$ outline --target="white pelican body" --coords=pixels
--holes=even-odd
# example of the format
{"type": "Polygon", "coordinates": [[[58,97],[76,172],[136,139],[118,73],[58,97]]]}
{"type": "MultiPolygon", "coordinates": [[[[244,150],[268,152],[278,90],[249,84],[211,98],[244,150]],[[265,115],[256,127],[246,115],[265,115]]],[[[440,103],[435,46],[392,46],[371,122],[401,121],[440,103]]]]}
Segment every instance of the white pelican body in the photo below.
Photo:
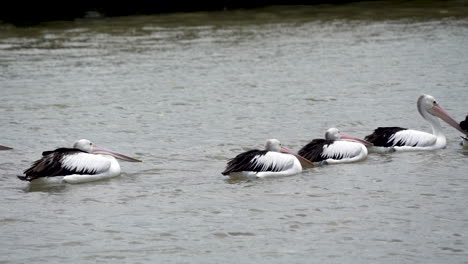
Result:
{"type": "Polygon", "coordinates": [[[274,176],[287,176],[296,174],[302,172],[302,167],[300,161],[292,154],[286,154],[290,152],[281,146],[279,141],[275,139],[267,140],[265,150],[251,150],[240,154],[229,161],[225,169],[221,174],[234,177],[238,176],[251,177],[258,177],[260,178],[274,176]],[[280,151],[288,152],[286,153],[280,153],[280,151]]]}
{"type": "Polygon", "coordinates": [[[366,146],[363,144],[370,144],[369,142],[341,133],[337,128],[329,128],[325,135],[325,139],[314,139],[298,151],[298,155],[312,162],[318,162],[325,164],[350,163],[364,160],[367,156],[368,152],[366,146]]]}
{"type": "Polygon", "coordinates": [[[67,170],[84,172],[90,174],[73,174],[65,176],[46,176],[31,180],[31,183],[36,184],[70,183],[73,184],[89,182],[107,179],[119,176],[121,172],[120,166],[118,162],[114,157],[106,155],[100,155],[84,153],[78,153],[80,154],[66,156],[62,161],[62,164],[67,170]],[[93,167],[95,168],[90,171],[88,171],[93,167]],[[76,166],[71,165],[76,163],[76,166]]]}
{"type": "Polygon", "coordinates": [[[80,170],[79,168],[87,167],[88,171],[91,167],[95,174],[75,174],[64,176],[63,181],[69,183],[78,183],[95,181],[115,177],[120,175],[121,171],[120,165],[117,160],[113,157],[109,155],[98,155],[85,153],[81,153],[76,155],[76,157],[71,156],[64,158],[64,164],[67,164],[71,169],[80,170]]]}
{"type": "Polygon", "coordinates": [[[71,183],[81,183],[94,181],[111,178],[120,175],[120,165],[114,157],[124,160],[135,162],[140,161],[129,157],[122,154],[110,151],[96,146],[88,140],[83,139],[76,142],[73,148],[60,148],[53,151],[49,151],[43,152],[43,157],[33,163],[31,167],[24,172],[25,176],[18,176],[19,179],[36,183],[58,183],[62,182],[71,183]]]}
{"type": "Polygon", "coordinates": [[[432,134],[425,132],[398,127],[380,127],[375,129],[373,133],[364,138],[375,146],[369,148],[372,151],[378,152],[397,151],[407,151],[430,150],[440,149],[446,147],[446,138],[442,132],[442,128],[438,118],[439,118],[458,130],[466,134],[460,127],[458,123],[441,107],[439,105],[433,97],[429,95],[421,95],[418,99],[417,104],[417,108],[422,117],[429,122],[432,128],[432,134]]]}

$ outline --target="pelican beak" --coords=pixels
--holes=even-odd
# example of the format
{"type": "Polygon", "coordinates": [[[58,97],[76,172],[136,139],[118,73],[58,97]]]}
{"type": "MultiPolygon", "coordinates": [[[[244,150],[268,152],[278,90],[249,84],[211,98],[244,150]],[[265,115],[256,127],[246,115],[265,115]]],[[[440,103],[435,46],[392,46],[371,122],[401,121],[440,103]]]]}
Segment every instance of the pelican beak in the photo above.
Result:
{"type": "Polygon", "coordinates": [[[122,160],[132,162],[142,162],[142,161],[116,152],[103,148],[102,147],[94,146],[92,153],[93,154],[98,154],[109,155],[122,160]]]}
{"type": "Polygon", "coordinates": [[[460,126],[457,121],[456,121],[449,115],[447,111],[437,104],[429,110],[430,113],[437,117],[438,117],[448,124],[456,129],[460,132],[466,135],[468,135],[468,132],[463,130],[460,126]]]}
{"type": "Polygon", "coordinates": [[[0,145],[0,150],[11,150],[12,148],[0,145]]]}
{"type": "Polygon", "coordinates": [[[373,143],[369,142],[365,140],[361,139],[345,134],[341,133],[341,139],[344,140],[353,141],[361,143],[365,145],[366,146],[373,146],[373,143]]]}
{"type": "Polygon", "coordinates": [[[283,146],[282,145],[280,151],[281,153],[290,154],[296,157],[300,162],[302,167],[305,168],[312,168],[316,166],[310,161],[295,153],[287,148],[283,146]]]}

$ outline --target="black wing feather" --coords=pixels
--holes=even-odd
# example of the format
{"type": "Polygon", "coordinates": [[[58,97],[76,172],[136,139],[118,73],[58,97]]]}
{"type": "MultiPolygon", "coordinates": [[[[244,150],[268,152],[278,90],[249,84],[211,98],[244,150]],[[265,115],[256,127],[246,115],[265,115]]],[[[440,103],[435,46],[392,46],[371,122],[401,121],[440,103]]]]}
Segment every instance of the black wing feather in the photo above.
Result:
{"type": "Polygon", "coordinates": [[[335,140],[318,139],[314,139],[303,147],[298,151],[298,155],[299,155],[308,160],[312,162],[318,162],[334,157],[326,157],[322,156],[323,151],[324,147],[329,145],[333,143],[334,141],[335,140]]]}
{"type": "Polygon", "coordinates": [[[69,155],[73,155],[84,152],[78,149],[64,148],[60,148],[53,151],[45,151],[41,154],[44,156],[40,159],[35,161],[32,166],[24,171],[25,176],[18,176],[19,179],[27,181],[31,181],[38,178],[44,177],[61,176],[65,176],[75,174],[89,174],[93,173],[86,170],[80,171],[66,169],[62,164],[62,160],[65,156],[69,155]]]}
{"type": "Polygon", "coordinates": [[[462,120],[460,123],[460,125],[461,129],[467,132],[468,132],[468,114],[463,122],[462,120]]]}
{"type": "Polygon", "coordinates": [[[256,172],[265,171],[278,171],[281,169],[270,166],[264,170],[262,168],[262,164],[255,164],[254,159],[255,157],[264,155],[269,152],[265,150],[258,150],[254,149],[240,154],[228,161],[226,168],[222,173],[224,175],[228,175],[233,172],[250,171],[256,172]]]}
{"type": "Polygon", "coordinates": [[[390,143],[390,138],[396,133],[403,130],[407,130],[407,128],[397,127],[377,127],[372,134],[365,136],[365,140],[370,142],[374,144],[374,146],[386,147],[399,146],[404,146],[406,145],[401,142],[396,142],[395,146],[391,141],[390,143]]]}

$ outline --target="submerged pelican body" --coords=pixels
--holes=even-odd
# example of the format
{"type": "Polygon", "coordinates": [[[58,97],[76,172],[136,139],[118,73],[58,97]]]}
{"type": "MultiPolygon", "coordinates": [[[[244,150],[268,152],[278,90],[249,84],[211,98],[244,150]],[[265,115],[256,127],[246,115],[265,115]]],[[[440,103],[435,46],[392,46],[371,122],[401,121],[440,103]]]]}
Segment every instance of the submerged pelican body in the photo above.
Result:
{"type": "Polygon", "coordinates": [[[318,162],[324,164],[349,163],[364,160],[367,156],[368,152],[366,146],[363,144],[369,145],[373,145],[368,142],[342,133],[336,128],[329,128],[325,134],[325,139],[314,139],[298,151],[298,155],[312,162],[318,162]]]}
{"type": "Polygon", "coordinates": [[[468,134],[461,129],[459,124],[440,106],[432,96],[423,94],[418,99],[417,104],[417,108],[422,117],[429,122],[432,128],[432,133],[415,130],[399,127],[380,127],[375,129],[373,133],[365,137],[365,140],[371,142],[375,146],[368,148],[372,151],[379,152],[385,152],[394,150],[399,151],[428,150],[432,150],[444,148],[446,145],[446,138],[442,132],[442,128],[438,119],[439,118],[459,131],[465,134],[468,134]]]}
{"type": "Polygon", "coordinates": [[[235,157],[228,162],[226,168],[222,173],[223,175],[237,177],[237,176],[252,177],[258,177],[260,178],[272,176],[287,176],[296,174],[302,171],[301,163],[297,157],[287,149],[281,146],[280,142],[276,139],[270,139],[266,141],[265,150],[254,149],[240,154],[235,157]]]}
{"type": "Polygon", "coordinates": [[[34,162],[31,167],[24,171],[24,176],[18,176],[18,178],[25,181],[50,183],[53,182],[79,183],[87,182],[111,178],[120,175],[120,166],[116,158],[132,162],[140,162],[142,161],[94,145],[90,140],[82,139],[75,142],[72,148],[61,148],[51,151],[46,151],[42,153],[42,158],[34,162]]]}

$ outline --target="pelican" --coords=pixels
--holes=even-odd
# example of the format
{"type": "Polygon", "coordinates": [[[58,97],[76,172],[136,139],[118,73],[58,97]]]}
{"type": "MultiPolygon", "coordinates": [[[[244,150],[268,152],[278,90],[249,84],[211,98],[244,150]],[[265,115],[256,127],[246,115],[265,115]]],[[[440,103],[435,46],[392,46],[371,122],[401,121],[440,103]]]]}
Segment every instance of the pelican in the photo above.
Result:
{"type": "Polygon", "coordinates": [[[302,167],[301,163],[295,154],[294,154],[287,149],[281,146],[279,140],[275,139],[267,139],[265,146],[265,150],[259,150],[255,149],[240,154],[228,161],[226,169],[221,173],[226,176],[239,176],[256,177],[260,178],[272,176],[287,176],[296,174],[302,172],[302,167]]]}
{"type": "Polygon", "coordinates": [[[132,162],[141,162],[140,160],[129,157],[122,154],[99,147],[87,139],[82,139],[75,142],[72,148],[61,148],[51,151],[46,151],[42,153],[42,158],[34,162],[31,167],[24,171],[25,176],[18,176],[19,179],[32,182],[57,182],[76,183],[80,183],[93,181],[115,177],[121,174],[120,166],[115,158],[132,162]]]}
{"type": "MultiPolygon", "coordinates": [[[[462,120],[459,125],[462,130],[465,131],[465,134],[468,134],[468,114],[463,122],[462,120]]],[[[468,137],[461,136],[462,139],[461,144],[463,147],[468,149],[468,137]]]]}
{"type": "Polygon", "coordinates": [[[375,129],[373,133],[365,137],[366,140],[374,144],[374,146],[369,149],[378,152],[384,152],[390,150],[400,151],[423,150],[432,150],[444,148],[446,145],[446,138],[442,132],[442,128],[438,119],[439,118],[459,131],[467,135],[468,132],[463,131],[460,126],[437,102],[431,95],[422,94],[417,101],[417,108],[422,117],[429,122],[432,128],[432,134],[425,132],[398,127],[380,127],[375,129]]]}
{"type": "Polygon", "coordinates": [[[301,149],[299,150],[298,155],[312,162],[319,162],[322,164],[327,164],[348,163],[360,161],[366,158],[368,153],[367,149],[365,145],[372,145],[371,143],[342,133],[336,128],[329,128],[325,134],[325,139],[315,139],[310,142],[301,149]]]}
{"type": "Polygon", "coordinates": [[[11,150],[12,148],[0,145],[0,150],[11,150]]]}

